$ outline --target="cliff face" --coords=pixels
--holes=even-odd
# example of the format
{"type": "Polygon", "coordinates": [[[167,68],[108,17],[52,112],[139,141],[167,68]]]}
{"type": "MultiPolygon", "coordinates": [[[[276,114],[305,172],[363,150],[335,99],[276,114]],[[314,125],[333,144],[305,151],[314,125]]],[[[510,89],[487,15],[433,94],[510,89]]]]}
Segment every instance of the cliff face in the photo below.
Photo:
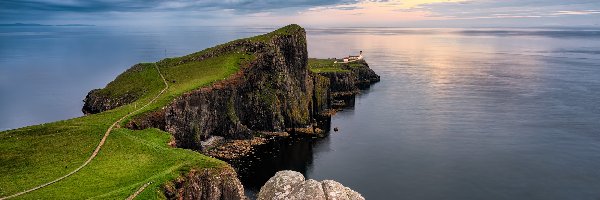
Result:
{"type": "Polygon", "coordinates": [[[307,55],[305,33],[303,29],[292,34],[274,37],[254,52],[256,59],[247,66],[243,67],[237,74],[227,80],[209,87],[190,92],[176,99],[164,109],[165,130],[174,135],[177,146],[185,148],[199,149],[201,141],[211,136],[220,136],[230,139],[246,139],[252,137],[253,131],[269,131],[273,132],[282,131],[290,127],[305,126],[310,123],[310,108],[312,101],[313,84],[306,67],[307,55]]]}
{"type": "Polygon", "coordinates": [[[353,95],[358,93],[360,89],[364,89],[368,88],[372,84],[380,81],[380,76],[375,73],[364,60],[360,60],[347,64],[343,64],[338,68],[344,71],[328,72],[322,72],[317,73],[330,79],[330,89],[334,97],[341,96],[353,95]]]}
{"type": "Polygon", "coordinates": [[[176,180],[168,183],[163,186],[163,193],[167,199],[171,200],[180,199],[184,199],[221,200],[225,199],[230,200],[243,200],[247,199],[244,194],[244,189],[240,181],[238,180],[237,175],[233,169],[228,167],[229,168],[217,169],[192,170],[185,175],[180,177],[176,180]]]}
{"type": "Polygon", "coordinates": [[[91,114],[98,113],[104,111],[113,109],[117,107],[131,103],[138,98],[133,95],[124,95],[120,97],[114,98],[109,98],[99,93],[100,89],[96,89],[89,91],[84,100],[84,105],[81,111],[85,114],[91,114]]]}

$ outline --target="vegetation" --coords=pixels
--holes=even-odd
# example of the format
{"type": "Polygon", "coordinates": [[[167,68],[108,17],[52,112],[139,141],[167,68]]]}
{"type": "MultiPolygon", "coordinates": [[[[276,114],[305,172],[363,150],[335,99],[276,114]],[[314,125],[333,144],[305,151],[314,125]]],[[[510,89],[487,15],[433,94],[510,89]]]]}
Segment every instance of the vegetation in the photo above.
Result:
{"type": "Polygon", "coordinates": [[[295,24],[291,24],[291,25],[286,26],[269,33],[257,36],[250,38],[247,39],[254,42],[265,42],[269,41],[271,37],[278,36],[290,35],[292,34],[300,32],[298,31],[303,31],[303,28],[300,26],[295,24]]]}
{"type": "MultiPolygon", "coordinates": [[[[349,70],[345,68],[349,64],[342,63],[338,63],[334,62],[337,60],[333,59],[322,59],[310,58],[308,61],[308,66],[311,71],[316,73],[335,72],[349,72],[349,70]]],[[[349,63],[352,64],[357,64],[355,63],[349,63]]]]}
{"type": "MultiPolygon", "coordinates": [[[[70,172],[81,165],[91,154],[109,126],[123,116],[146,104],[163,89],[164,85],[155,67],[158,67],[169,84],[169,89],[154,102],[139,112],[135,113],[132,117],[164,107],[175,98],[191,90],[206,86],[226,78],[238,71],[242,65],[254,59],[254,56],[235,49],[201,61],[193,61],[194,57],[218,50],[224,46],[220,45],[187,56],[165,59],[156,63],[144,63],[136,65],[119,76],[99,92],[110,97],[117,97],[125,95],[135,96],[135,102],[115,109],[92,115],[56,122],[0,132],[0,197],[7,196],[53,180],[70,172]]],[[[123,128],[115,128],[111,133],[99,154],[92,162],[80,171],[61,181],[19,197],[26,199],[71,199],[94,198],[124,199],[145,183],[152,182],[140,195],[140,199],[153,199],[161,196],[157,191],[159,186],[191,168],[224,167],[225,163],[189,150],[167,147],[171,135],[158,129],[150,129],[135,131],[123,128]]],[[[289,34],[302,28],[296,25],[290,25],[271,33],[243,40],[255,42],[264,41],[278,34],[289,34]]]]}

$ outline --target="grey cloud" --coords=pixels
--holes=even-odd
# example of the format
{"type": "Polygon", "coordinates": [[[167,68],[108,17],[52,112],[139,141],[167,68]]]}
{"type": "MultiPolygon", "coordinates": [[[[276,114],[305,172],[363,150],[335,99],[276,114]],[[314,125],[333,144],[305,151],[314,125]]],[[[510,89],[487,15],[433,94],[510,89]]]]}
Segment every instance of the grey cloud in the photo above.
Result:
{"type": "Polygon", "coordinates": [[[260,12],[268,10],[283,8],[308,7],[357,2],[354,0],[290,0],[286,1],[272,0],[180,0],[172,1],[150,0],[84,0],[72,1],[50,0],[3,0],[0,3],[0,11],[12,10],[33,11],[55,11],[78,12],[95,12],[118,11],[126,12],[168,10],[201,10],[232,9],[247,12],[260,12]],[[177,6],[164,6],[166,5],[179,5],[177,6]]]}
{"type": "MultiPolygon", "coordinates": [[[[332,5],[349,4],[358,0],[289,0],[285,1],[273,0],[176,0],[172,1],[154,0],[2,0],[0,3],[0,23],[25,22],[35,21],[36,22],[51,19],[59,19],[69,16],[77,15],[82,16],[102,18],[111,14],[108,13],[142,13],[159,12],[169,14],[174,16],[200,12],[211,13],[217,15],[224,10],[228,10],[235,14],[242,15],[261,12],[286,13],[290,13],[311,7],[332,5]]],[[[217,18],[220,16],[213,16],[217,18]]]]}

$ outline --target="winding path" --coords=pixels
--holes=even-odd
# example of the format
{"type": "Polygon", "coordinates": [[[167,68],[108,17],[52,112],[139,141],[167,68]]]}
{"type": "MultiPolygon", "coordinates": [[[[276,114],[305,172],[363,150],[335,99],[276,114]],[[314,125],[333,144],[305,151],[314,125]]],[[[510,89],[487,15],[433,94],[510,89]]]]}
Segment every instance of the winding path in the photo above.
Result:
{"type": "Polygon", "coordinates": [[[132,200],[138,195],[148,186],[153,182],[149,182],[145,184],[141,187],[133,194],[126,199],[127,200],[132,200]]]}
{"type": "MultiPolygon", "coordinates": [[[[0,198],[0,200],[10,199],[42,188],[62,180],[76,173],[89,164],[97,155],[106,141],[107,137],[109,136],[111,132],[121,121],[139,111],[143,109],[152,103],[169,88],[169,86],[166,80],[156,64],[154,64],[155,67],[163,81],[165,85],[165,88],[149,102],[135,111],[129,113],[113,123],[107,130],[104,135],[100,142],[90,157],[80,166],[74,170],[67,174],[54,180],[40,185],[30,189],[8,196],[0,198]]],[[[144,186],[140,189],[143,190],[144,186]]]]}

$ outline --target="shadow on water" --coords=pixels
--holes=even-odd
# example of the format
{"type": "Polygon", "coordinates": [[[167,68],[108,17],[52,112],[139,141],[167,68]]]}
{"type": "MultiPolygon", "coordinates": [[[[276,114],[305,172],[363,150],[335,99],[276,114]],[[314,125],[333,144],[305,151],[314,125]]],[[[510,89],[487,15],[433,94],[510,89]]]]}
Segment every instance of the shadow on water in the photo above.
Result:
{"type": "Polygon", "coordinates": [[[306,174],[308,167],[312,165],[313,159],[313,150],[315,146],[319,145],[321,139],[304,137],[291,136],[289,137],[282,137],[274,138],[267,143],[256,148],[254,153],[243,158],[229,161],[230,164],[238,171],[238,175],[245,188],[246,195],[254,199],[263,184],[278,171],[285,170],[294,170],[306,174]]]}
{"type": "MultiPolygon", "coordinates": [[[[315,153],[315,149],[329,149],[329,136],[331,129],[331,117],[325,117],[317,120],[320,128],[327,132],[326,137],[321,137],[301,136],[293,134],[287,137],[273,137],[265,144],[255,147],[253,153],[247,156],[237,159],[225,161],[235,168],[244,187],[246,195],[251,199],[256,199],[261,187],[277,172],[283,170],[291,170],[299,172],[306,176],[313,163],[315,153]]],[[[333,101],[340,102],[338,106],[332,105],[334,109],[352,110],[354,108],[356,95],[349,96],[337,97],[333,101]]],[[[361,88],[366,92],[367,87],[361,88]]]]}

